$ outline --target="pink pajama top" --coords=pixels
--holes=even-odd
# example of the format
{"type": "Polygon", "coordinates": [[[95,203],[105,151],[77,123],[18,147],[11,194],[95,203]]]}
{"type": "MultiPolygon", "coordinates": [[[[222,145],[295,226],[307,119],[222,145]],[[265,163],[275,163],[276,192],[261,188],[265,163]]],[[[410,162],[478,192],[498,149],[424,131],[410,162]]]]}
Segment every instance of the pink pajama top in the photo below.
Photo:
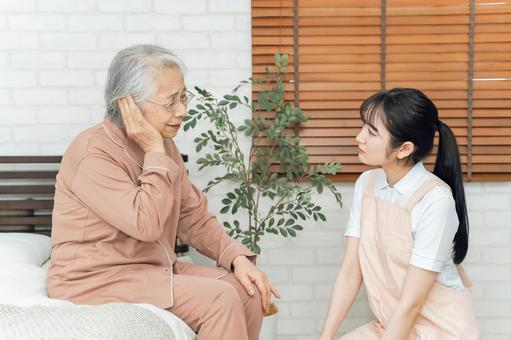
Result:
{"type": "Polygon", "coordinates": [[[255,255],[244,246],[228,236],[213,214],[209,213],[206,196],[190,182],[180,154],[173,141],[169,139],[164,142],[166,154],[153,152],[145,153],[132,141],[127,138],[126,132],[106,118],[103,123],[85,130],[73,141],[65,153],[57,176],[52,225],[52,244],[51,265],[47,276],[49,297],[69,300],[83,304],[97,304],[111,302],[149,303],[164,308],[170,308],[173,304],[172,280],[173,266],[176,260],[174,245],[177,237],[210,258],[216,260],[219,266],[230,270],[233,259],[241,254],[255,259],[255,255]]]}

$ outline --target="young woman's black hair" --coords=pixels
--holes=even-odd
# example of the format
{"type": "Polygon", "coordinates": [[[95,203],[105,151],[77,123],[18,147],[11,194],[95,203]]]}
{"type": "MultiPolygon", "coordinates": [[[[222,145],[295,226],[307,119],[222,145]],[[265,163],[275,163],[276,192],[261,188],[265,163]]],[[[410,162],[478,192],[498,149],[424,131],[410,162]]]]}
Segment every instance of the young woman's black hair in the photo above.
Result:
{"type": "Polygon", "coordinates": [[[459,226],[453,241],[453,259],[455,264],[461,263],[465,258],[468,248],[468,235],[469,227],[463,183],[463,178],[458,147],[452,130],[445,124],[438,119],[438,110],[432,101],[419,90],[408,88],[395,88],[390,90],[377,93],[365,100],[360,109],[361,119],[372,128],[377,131],[375,125],[375,119],[381,119],[391,136],[389,148],[396,149],[408,140],[414,144],[414,152],[408,157],[407,162],[414,164],[426,158],[432,152],[435,133],[439,131],[439,142],[437,156],[434,169],[434,174],[450,186],[455,202],[459,222],[459,226]]]}

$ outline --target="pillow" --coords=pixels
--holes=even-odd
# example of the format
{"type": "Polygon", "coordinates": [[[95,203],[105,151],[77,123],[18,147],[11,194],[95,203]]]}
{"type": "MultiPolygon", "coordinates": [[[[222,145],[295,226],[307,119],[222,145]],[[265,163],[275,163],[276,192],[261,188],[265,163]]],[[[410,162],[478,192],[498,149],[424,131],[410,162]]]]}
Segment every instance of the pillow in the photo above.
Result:
{"type": "Polygon", "coordinates": [[[0,304],[9,304],[19,306],[27,306],[42,305],[46,306],[69,305],[73,305],[73,303],[62,300],[48,298],[46,281],[47,275],[47,270],[41,267],[31,264],[9,260],[0,259],[0,304]]]}
{"type": "Polygon", "coordinates": [[[40,266],[50,257],[51,251],[51,240],[48,236],[28,233],[0,233],[0,260],[7,260],[40,266]]]}
{"type": "Polygon", "coordinates": [[[46,270],[40,267],[30,264],[0,259],[0,302],[5,303],[3,299],[14,296],[26,295],[37,296],[46,295],[46,270]]]}

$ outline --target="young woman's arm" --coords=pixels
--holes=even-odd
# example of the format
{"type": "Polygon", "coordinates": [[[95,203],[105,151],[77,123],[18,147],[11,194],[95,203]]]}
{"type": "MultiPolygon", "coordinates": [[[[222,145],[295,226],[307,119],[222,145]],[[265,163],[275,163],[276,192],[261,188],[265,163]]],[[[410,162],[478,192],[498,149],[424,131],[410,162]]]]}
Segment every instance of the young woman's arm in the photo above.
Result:
{"type": "Polygon", "coordinates": [[[359,242],[359,238],[353,237],[346,237],[345,250],[342,264],[335,281],[327,315],[320,338],[320,340],[332,340],[354,302],[363,281],[360,267],[358,251],[359,242]]]}
{"type": "Polygon", "coordinates": [[[438,272],[426,270],[410,265],[407,271],[402,293],[399,303],[392,316],[390,322],[381,339],[384,340],[396,340],[407,339],[410,331],[437,278],[438,272]]]}

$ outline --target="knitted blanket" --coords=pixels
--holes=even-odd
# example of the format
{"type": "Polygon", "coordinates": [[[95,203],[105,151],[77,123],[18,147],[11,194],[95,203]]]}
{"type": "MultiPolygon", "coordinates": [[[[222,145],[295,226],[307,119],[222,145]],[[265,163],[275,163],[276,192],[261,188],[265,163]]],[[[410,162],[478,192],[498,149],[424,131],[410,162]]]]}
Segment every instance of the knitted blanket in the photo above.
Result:
{"type": "Polygon", "coordinates": [[[73,306],[62,306],[50,307],[42,306],[20,307],[9,305],[0,305],[0,340],[6,340],[82,340],[120,340],[139,339],[150,340],[155,339],[175,340],[176,336],[171,327],[161,318],[147,309],[130,304],[120,303],[112,303],[93,306],[89,305],[77,307],[73,306]]]}

